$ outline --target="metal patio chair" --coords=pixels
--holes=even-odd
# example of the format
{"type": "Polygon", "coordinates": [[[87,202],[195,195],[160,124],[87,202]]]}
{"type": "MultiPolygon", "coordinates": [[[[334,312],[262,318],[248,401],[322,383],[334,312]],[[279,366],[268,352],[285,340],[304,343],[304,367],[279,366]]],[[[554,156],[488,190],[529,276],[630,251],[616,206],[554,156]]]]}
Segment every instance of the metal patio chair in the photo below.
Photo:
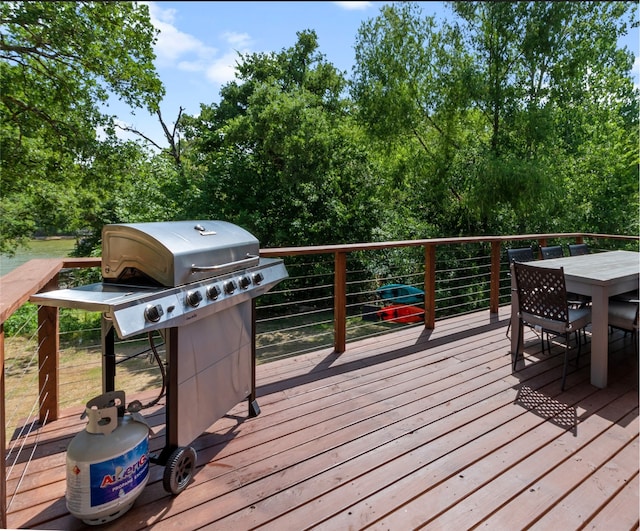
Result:
{"type": "Polygon", "coordinates": [[[569,251],[569,255],[572,256],[576,256],[588,254],[590,253],[590,250],[587,244],[581,243],[583,244],[570,244],[568,245],[569,251]]]}
{"type": "MultiPolygon", "coordinates": [[[[554,269],[539,267],[531,264],[515,262],[513,266],[518,297],[518,340],[515,344],[519,345],[523,333],[523,324],[540,326],[545,331],[565,336],[565,354],[561,389],[564,390],[566,380],[569,357],[569,347],[571,334],[585,328],[591,321],[591,308],[570,308],[567,297],[564,268],[554,269]]],[[[519,353],[519,346],[513,356],[513,369],[515,372],[519,353]]],[[[578,350],[576,361],[577,367],[581,348],[581,342],[578,335],[578,350]]]]}
{"type": "Polygon", "coordinates": [[[557,245],[553,246],[543,246],[540,248],[543,260],[544,259],[560,258],[564,256],[563,250],[561,245],[557,245]]]}
{"type": "MultiPolygon", "coordinates": [[[[568,293],[568,298],[570,307],[580,308],[589,306],[591,302],[591,298],[589,296],[575,293],[568,293]]],[[[561,244],[553,246],[543,246],[540,248],[543,259],[560,258],[564,256],[561,244]]]]}
{"type": "Polygon", "coordinates": [[[640,298],[618,299],[614,297],[609,299],[608,318],[608,323],[611,328],[622,330],[626,333],[631,333],[637,355],[639,349],[638,340],[638,331],[640,327],[640,298]]]}
{"type": "MultiPolygon", "coordinates": [[[[514,262],[528,262],[536,260],[532,247],[527,247],[523,248],[511,248],[506,250],[509,268],[514,262]]],[[[512,289],[512,304],[517,304],[517,295],[516,291],[512,289]]],[[[511,325],[511,321],[509,321],[505,336],[509,337],[509,334],[511,325]]],[[[511,276],[511,269],[509,269],[509,276],[511,276]]]]}
{"type": "Polygon", "coordinates": [[[509,264],[516,262],[527,262],[536,260],[532,247],[526,247],[524,248],[515,248],[507,249],[507,256],[509,264]]]}

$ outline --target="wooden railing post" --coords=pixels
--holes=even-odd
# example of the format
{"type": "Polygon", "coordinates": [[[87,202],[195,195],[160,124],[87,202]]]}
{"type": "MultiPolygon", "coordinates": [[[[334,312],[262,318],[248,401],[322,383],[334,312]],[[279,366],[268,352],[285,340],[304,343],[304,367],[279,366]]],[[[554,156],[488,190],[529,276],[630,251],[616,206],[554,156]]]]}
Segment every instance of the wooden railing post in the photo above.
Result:
{"type": "Polygon", "coordinates": [[[425,328],[430,329],[435,329],[436,293],[436,248],[435,244],[427,244],[425,247],[425,268],[424,272],[425,304],[424,321],[425,319],[425,328]]]}
{"type": "Polygon", "coordinates": [[[541,251],[540,249],[547,246],[547,238],[539,238],[538,241],[539,251],[538,249],[539,254],[538,258],[541,259],[542,257],[541,251]]]}
{"type": "Polygon", "coordinates": [[[346,252],[335,252],[334,280],[334,349],[336,353],[343,353],[346,349],[346,252]]]}
{"type": "Polygon", "coordinates": [[[6,449],[6,432],[7,426],[6,422],[5,399],[5,368],[4,327],[3,323],[0,323],[0,362],[1,360],[0,385],[1,400],[0,407],[0,443],[2,450],[2,458],[0,462],[0,528],[7,529],[7,506],[6,469],[6,463],[5,459],[6,449]]]}
{"type": "MultiPolygon", "coordinates": [[[[38,311],[38,327],[39,385],[39,420],[41,425],[49,421],[57,420],[59,415],[59,309],[55,307],[39,306],[38,311]]],[[[49,291],[58,287],[58,279],[57,274],[47,285],[43,291],[49,291]]]]}
{"type": "Polygon", "coordinates": [[[499,240],[491,241],[491,262],[490,285],[490,313],[498,314],[499,309],[500,274],[501,243],[499,240]]]}

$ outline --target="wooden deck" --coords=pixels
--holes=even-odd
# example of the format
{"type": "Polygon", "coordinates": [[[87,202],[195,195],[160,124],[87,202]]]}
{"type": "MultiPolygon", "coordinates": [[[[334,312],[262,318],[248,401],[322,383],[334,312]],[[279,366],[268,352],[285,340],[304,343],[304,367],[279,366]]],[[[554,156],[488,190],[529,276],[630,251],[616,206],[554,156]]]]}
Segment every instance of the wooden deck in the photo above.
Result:
{"type": "MultiPolygon", "coordinates": [[[[508,306],[497,321],[487,311],[438,322],[432,334],[418,327],[351,344],[344,355],[324,351],[259,366],[257,376],[260,416],[247,420],[244,402],[192,443],[198,453],[198,468],[191,486],[174,498],[162,490],[163,467],[151,465],[149,483],[128,513],[100,529],[250,529],[299,530],[308,528],[333,530],[473,529],[637,529],[639,524],[638,359],[629,336],[611,335],[609,387],[600,391],[589,384],[589,343],[583,351],[579,371],[572,365],[565,392],[559,392],[563,347],[555,346],[552,356],[540,356],[539,344],[532,332],[527,332],[526,362],[512,375],[506,330],[508,306]]],[[[6,488],[11,495],[20,481],[19,494],[10,500],[9,527],[71,530],[86,527],[65,511],[65,449],[71,437],[84,426],[77,409],[40,430],[33,458],[22,480],[23,462],[15,465],[6,488]]],[[[164,409],[146,415],[153,425],[163,423],[164,409]]],[[[164,446],[164,437],[151,439],[156,448],[164,446]]]]}

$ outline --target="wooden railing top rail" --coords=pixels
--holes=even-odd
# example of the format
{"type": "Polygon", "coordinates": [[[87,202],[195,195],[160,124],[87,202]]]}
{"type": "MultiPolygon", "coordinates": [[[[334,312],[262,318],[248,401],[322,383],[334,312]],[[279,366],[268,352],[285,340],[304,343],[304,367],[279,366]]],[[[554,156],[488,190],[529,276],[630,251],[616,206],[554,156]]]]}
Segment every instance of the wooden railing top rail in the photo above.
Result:
{"type": "Polygon", "coordinates": [[[430,245],[444,245],[468,243],[519,241],[524,240],[548,240],[558,238],[574,238],[633,239],[640,240],[640,236],[611,235],[591,233],[546,233],[542,234],[487,236],[450,237],[395,241],[359,243],[351,244],[334,244],[313,246],[295,247],[269,248],[260,250],[260,255],[267,257],[288,256],[318,254],[326,254],[340,252],[349,252],[375,250],[390,248],[411,247],[430,245]]]}
{"type": "Polygon", "coordinates": [[[80,268],[99,267],[101,263],[101,258],[54,258],[52,259],[33,259],[7,274],[0,277],[0,323],[4,323],[21,305],[28,301],[29,297],[43,288],[64,268],[80,268]]]}

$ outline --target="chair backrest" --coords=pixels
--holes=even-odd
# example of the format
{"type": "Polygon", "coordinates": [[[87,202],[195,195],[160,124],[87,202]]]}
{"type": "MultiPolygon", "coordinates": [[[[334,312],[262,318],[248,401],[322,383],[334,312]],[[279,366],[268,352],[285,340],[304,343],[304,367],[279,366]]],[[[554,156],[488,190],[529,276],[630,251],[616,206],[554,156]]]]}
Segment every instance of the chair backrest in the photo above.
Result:
{"type": "Polygon", "coordinates": [[[509,264],[516,262],[525,262],[534,261],[535,257],[533,251],[531,247],[527,247],[525,248],[519,248],[507,249],[507,256],[509,264]]]}
{"type": "Polygon", "coordinates": [[[563,250],[561,245],[556,245],[554,246],[543,246],[539,249],[541,249],[542,258],[545,259],[560,258],[564,256],[563,250]]]}
{"type": "Polygon", "coordinates": [[[554,269],[517,262],[513,264],[518,298],[519,311],[525,313],[545,319],[569,323],[569,313],[565,280],[563,268],[554,269]]]}
{"type": "Polygon", "coordinates": [[[587,244],[581,243],[583,244],[569,244],[569,252],[570,256],[575,256],[589,254],[590,252],[589,248],[587,244]]]}

